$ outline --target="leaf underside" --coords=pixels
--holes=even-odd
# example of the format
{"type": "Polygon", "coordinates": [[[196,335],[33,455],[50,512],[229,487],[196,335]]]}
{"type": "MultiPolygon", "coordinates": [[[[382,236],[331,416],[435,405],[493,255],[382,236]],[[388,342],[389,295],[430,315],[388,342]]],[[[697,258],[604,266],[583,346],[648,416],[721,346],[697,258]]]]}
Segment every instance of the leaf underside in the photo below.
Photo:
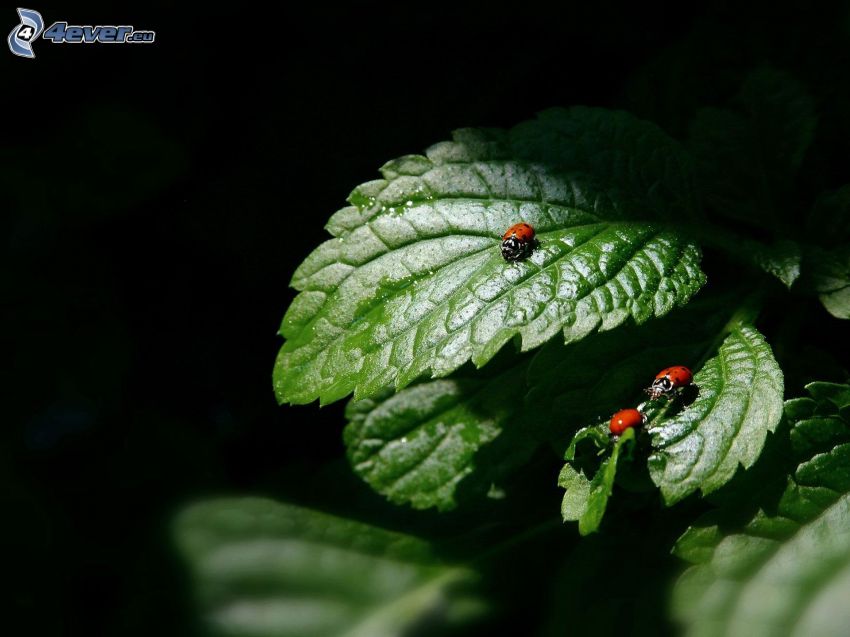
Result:
{"type": "Polygon", "coordinates": [[[547,112],[538,119],[507,131],[458,130],[453,141],[435,145],[423,156],[406,156],[383,167],[384,179],[361,185],[349,198],[353,205],[334,214],[327,227],[335,237],[317,248],[296,271],[292,283],[300,292],[284,317],[280,332],[286,339],[275,365],[274,386],[281,403],[331,402],[354,392],[356,399],[373,396],[390,385],[400,389],[422,376],[445,376],[470,360],[480,368],[509,340],[518,339],[523,350],[534,348],[561,332],[566,342],[578,341],[594,331],[611,329],[630,319],[641,323],[686,302],[704,283],[698,246],[662,221],[693,213],[692,188],[685,158],[670,139],[668,156],[653,155],[639,167],[627,161],[625,152],[661,143],[663,133],[624,114],[587,109],[547,112]],[[503,230],[520,220],[533,224],[540,244],[528,260],[506,264],[498,249],[503,230]],[[610,146],[621,143],[608,154],[609,164],[593,154],[587,136],[595,133],[610,146]],[[657,192],[680,194],[660,200],[657,192]]]}

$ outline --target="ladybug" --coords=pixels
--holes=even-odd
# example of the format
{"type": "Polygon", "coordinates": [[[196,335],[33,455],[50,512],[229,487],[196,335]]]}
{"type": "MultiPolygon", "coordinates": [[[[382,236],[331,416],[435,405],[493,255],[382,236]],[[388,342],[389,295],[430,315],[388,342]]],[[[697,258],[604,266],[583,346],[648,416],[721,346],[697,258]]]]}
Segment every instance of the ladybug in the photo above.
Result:
{"type": "Polygon", "coordinates": [[[645,421],[645,415],[636,409],[623,409],[616,412],[611,418],[609,427],[611,434],[618,436],[622,435],[627,430],[642,425],[645,421]]]}
{"type": "Polygon", "coordinates": [[[504,234],[502,238],[501,249],[501,254],[506,261],[516,261],[528,257],[536,246],[535,232],[533,227],[529,224],[522,222],[510,227],[504,234]]]}
{"type": "Polygon", "coordinates": [[[670,396],[675,389],[688,386],[692,383],[693,377],[691,370],[683,366],[673,366],[664,369],[657,374],[651,386],[645,390],[652,400],[664,395],[670,396]]]}

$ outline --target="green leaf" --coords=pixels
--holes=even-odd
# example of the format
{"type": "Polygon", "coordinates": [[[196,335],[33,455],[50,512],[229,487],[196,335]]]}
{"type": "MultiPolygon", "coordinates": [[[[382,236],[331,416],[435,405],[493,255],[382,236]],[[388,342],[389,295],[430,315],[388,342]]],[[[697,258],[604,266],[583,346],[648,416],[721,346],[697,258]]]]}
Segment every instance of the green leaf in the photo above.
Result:
{"type": "Polygon", "coordinates": [[[845,319],[850,319],[850,249],[845,249],[840,252],[831,254],[828,258],[823,259],[816,268],[818,283],[818,297],[826,310],[836,318],[845,319]]]}
{"type": "Polygon", "coordinates": [[[436,507],[441,510],[453,509],[460,500],[483,496],[513,470],[527,461],[536,444],[524,428],[520,418],[525,389],[525,372],[529,357],[515,357],[505,370],[498,373],[455,376],[450,379],[421,382],[396,394],[349,403],[346,413],[349,423],[343,433],[349,459],[355,471],[374,489],[396,503],[410,503],[416,508],[436,507]]]}
{"type": "Polygon", "coordinates": [[[447,592],[474,580],[472,571],[439,563],[428,544],[416,538],[306,509],[259,498],[235,498],[206,501],[184,510],[176,522],[176,537],[180,551],[191,567],[195,592],[207,627],[216,635],[263,637],[391,637],[405,633],[422,624],[430,625],[459,611],[460,596],[449,596],[447,592]]]}
{"type": "Polygon", "coordinates": [[[562,171],[578,171],[591,175],[600,183],[616,188],[620,197],[626,196],[642,208],[649,207],[653,212],[652,217],[674,221],[682,219],[697,220],[701,218],[692,158],[682,146],[653,123],[639,119],[623,111],[578,106],[569,109],[555,108],[544,111],[535,119],[519,124],[510,132],[511,146],[518,157],[555,166],[562,171]]]}
{"type": "Polygon", "coordinates": [[[553,340],[533,354],[508,357],[506,366],[495,363],[480,371],[462,369],[449,379],[421,382],[399,392],[349,403],[345,440],[349,459],[356,472],[376,490],[398,504],[409,502],[416,508],[438,507],[445,510],[481,495],[526,461],[539,440],[552,440],[558,444],[580,424],[625,405],[657,370],[675,363],[691,364],[700,358],[726,320],[715,308],[727,299],[709,296],[654,322],[603,333],[567,347],[553,340]]]}
{"type": "MultiPolygon", "coordinates": [[[[562,516],[565,521],[578,521],[580,535],[587,535],[598,530],[607,507],[608,501],[612,493],[621,451],[626,444],[633,444],[635,439],[634,429],[628,429],[625,433],[617,438],[610,446],[610,452],[600,463],[598,469],[592,479],[588,479],[583,471],[574,467],[570,459],[564,466],[559,476],[558,485],[566,490],[562,503],[562,516]]],[[[597,431],[597,428],[592,428],[587,431],[597,431]]],[[[581,436],[577,433],[576,440],[581,436]]]]}
{"type": "Polygon", "coordinates": [[[580,425],[601,417],[608,417],[616,410],[630,405],[660,369],[676,364],[693,365],[697,363],[723,327],[728,317],[716,309],[729,303],[729,298],[710,296],[701,298],[659,320],[639,326],[629,326],[593,337],[566,347],[555,341],[549,342],[534,355],[528,370],[529,389],[525,404],[526,411],[535,413],[534,423],[541,437],[557,441],[574,432],[580,425]]]}
{"type": "Polygon", "coordinates": [[[845,384],[829,382],[814,382],[809,384],[805,387],[815,400],[821,402],[820,409],[832,412],[827,403],[832,403],[830,404],[840,411],[850,405],[850,388],[845,384]]]}
{"type": "Polygon", "coordinates": [[[782,217],[794,212],[788,206],[793,190],[793,177],[813,137],[816,121],[813,102],[806,90],[794,77],[774,69],[764,68],[752,72],[744,81],[737,97],[728,109],[706,108],[698,112],[690,128],[689,144],[697,159],[699,181],[708,201],[719,214],[762,227],[776,228],[782,217]]]}
{"type": "Polygon", "coordinates": [[[817,295],[828,312],[837,318],[846,319],[850,318],[850,234],[850,186],[845,186],[839,190],[823,193],[815,203],[809,215],[807,227],[809,239],[816,245],[808,246],[805,251],[806,287],[817,295]]]}
{"type": "Polygon", "coordinates": [[[748,254],[761,269],[779,279],[786,287],[790,288],[800,275],[801,269],[802,252],[800,247],[796,242],[788,240],[779,240],[768,246],[763,246],[752,241],[748,254]]]}
{"type": "Polygon", "coordinates": [[[699,229],[698,238],[704,247],[720,249],[730,258],[741,263],[752,266],[774,276],[789,289],[800,276],[803,251],[797,242],[785,239],[779,239],[770,244],[766,244],[739,236],[722,227],[703,224],[699,229]]]}
{"type": "MultiPolygon", "coordinates": [[[[296,271],[292,284],[301,291],[285,315],[280,333],[287,339],[277,359],[273,382],[281,403],[331,402],[354,392],[356,398],[372,397],[389,385],[399,389],[424,375],[445,376],[470,360],[480,368],[510,339],[520,340],[523,351],[534,348],[561,332],[567,342],[578,341],[594,331],[612,329],[631,319],[640,324],[686,302],[704,282],[697,246],[675,229],[649,219],[675,218],[674,212],[659,201],[656,192],[688,192],[688,166],[674,167],[677,155],[629,156],[630,152],[650,152],[641,135],[659,142],[663,133],[624,114],[588,109],[546,112],[536,121],[508,131],[457,131],[453,141],[432,146],[425,157],[408,156],[384,166],[385,179],[361,185],[349,198],[353,205],[336,213],[327,226],[336,237],[318,247],[296,271]],[[535,225],[540,245],[526,262],[506,263],[499,254],[499,238],[506,228],[521,219],[535,225]]],[[[686,195],[672,202],[675,209],[692,200],[686,195]]]]}
{"type": "Polygon", "coordinates": [[[755,327],[738,326],[733,328],[717,352],[695,375],[694,381],[700,391],[694,402],[675,415],[656,418],[648,426],[655,450],[649,459],[650,476],[660,488],[665,501],[669,506],[700,489],[705,495],[723,486],[735,473],[739,464],[746,468],[758,459],[768,433],[776,429],[782,414],[783,377],[769,346],[755,327]]]}
{"type": "Polygon", "coordinates": [[[811,285],[826,310],[835,317],[841,319],[850,319],[850,245],[830,250],[825,250],[814,247],[809,247],[806,252],[806,265],[808,266],[811,285]]]}
{"type": "Polygon", "coordinates": [[[754,512],[743,518],[738,504],[713,511],[689,529],[677,542],[676,553],[694,564],[682,577],[676,586],[676,611],[693,636],[781,636],[830,637],[845,633],[849,618],[847,601],[850,591],[850,420],[840,411],[850,398],[850,386],[818,383],[807,386],[812,397],[786,401],[785,453],[771,454],[758,463],[785,485],[779,496],[752,494],[750,504],[754,512]]]}
{"type": "MultiPolygon", "coordinates": [[[[528,376],[532,385],[526,405],[538,405],[552,412],[553,426],[560,422],[563,432],[575,416],[605,419],[617,409],[636,404],[640,387],[645,387],[658,369],[675,364],[685,364],[699,370],[694,378],[699,391],[689,405],[684,399],[652,401],[640,407],[647,416],[653,451],[647,461],[652,480],[659,487],[668,506],[699,489],[705,494],[718,490],[734,476],[739,464],[750,467],[758,458],[769,431],[774,431],[781,417],[783,388],[782,375],[768,345],[754,328],[741,324],[737,318],[725,323],[727,314],[707,311],[724,303],[708,297],[651,325],[597,337],[566,349],[571,353],[587,348],[587,358],[566,355],[560,360],[547,344],[532,360],[528,376]],[[715,353],[700,370],[696,361],[715,353]],[[718,334],[724,339],[717,352],[718,334]]],[[[596,430],[605,431],[605,423],[578,431],[565,453],[569,462],[559,480],[567,492],[561,509],[566,519],[579,519],[589,512],[588,502],[592,495],[589,473],[572,462],[577,444],[596,430]]],[[[608,498],[607,492],[598,507],[590,511],[600,517],[608,498]]],[[[598,527],[598,518],[587,517],[586,529],[598,527]]],[[[736,316],[749,314],[746,305],[736,316]]],[[[606,475],[600,468],[597,478],[606,475]]]]}
{"type": "Polygon", "coordinates": [[[790,74],[771,68],[762,68],[752,72],[745,80],[738,99],[745,113],[749,116],[761,152],[761,160],[767,164],[795,168],[799,166],[813,138],[817,120],[814,108],[814,103],[805,86],[790,74]]]}
{"type": "Polygon", "coordinates": [[[809,241],[827,248],[832,248],[844,246],[850,241],[850,198],[850,185],[846,185],[836,190],[824,192],[817,199],[812,207],[807,220],[807,232],[809,241]]]}

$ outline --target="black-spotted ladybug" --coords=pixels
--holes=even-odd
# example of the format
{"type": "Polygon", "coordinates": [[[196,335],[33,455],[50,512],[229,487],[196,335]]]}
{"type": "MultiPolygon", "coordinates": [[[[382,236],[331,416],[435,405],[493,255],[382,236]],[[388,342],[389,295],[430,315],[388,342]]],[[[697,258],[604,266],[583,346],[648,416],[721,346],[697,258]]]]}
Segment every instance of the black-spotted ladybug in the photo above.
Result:
{"type": "Polygon", "coordinates": [[[664,369],[657,374],[651,386],[645,390],[652,400],[664,395],[670,396],[674,390],[681,387],[685,387],[691,384],[693,380],[693,375],[689,368],[682,366],[674,366],[664,369]]]}
{"type": "Polygon", "coordinates": [[[501,254],[506,261],[516,261],[529,257],[536,245],[535,232],[533,227],[529,224],[522,222],[510,227],[504,234],[502,238],[501,249],[501,254]]]}

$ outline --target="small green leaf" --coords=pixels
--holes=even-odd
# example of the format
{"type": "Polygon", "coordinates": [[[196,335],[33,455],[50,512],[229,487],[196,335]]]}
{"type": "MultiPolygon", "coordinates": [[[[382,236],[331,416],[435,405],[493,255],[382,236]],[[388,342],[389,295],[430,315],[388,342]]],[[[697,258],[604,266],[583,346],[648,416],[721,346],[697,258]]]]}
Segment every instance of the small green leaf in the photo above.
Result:
{"type": "MultiPolygon", "coordinates": [[[[296,271],[292,284],[301,291],[285,315],[280,333],[286,338],[273,372],[276,392],[281,403],[330,402],[354,392],[356,398],[372,397],[389,385],[400,389],[423,375],[445,376],[470,360],[480,368],[512,338],[521,341],[523,351],[536,347],[562,332],[566,342],[578,341],[594,331],[612,329],[631,319],[640,324],[686,302],[704,283],[698,247],[678,231],[652,219],[676,218],[653,194],[687,188],[689,169],[654,149],[653,158],[629,157],[629,152],[650,152],[640,140],[647,135],[656,141],[664,133],[625,115],[592,109],[546,112],[539,120],[508,131],[457,131],[454,141],[436,145],[423,157],[406,157],[384,166],[385,179],[364,184],[351,194],[352,205],[333,216],[327,228],[337,236],[318,247],[296,271]],[[540,245],[526,262],[505,263],[498,250],[503,230],[521,219],[535,225],[540,245]]],[[[668,203],[686,217],[689,195],[668,203]]]]}
{"type": "Polygon", "coordinates": [[[846,384],[827,382],[811,382],[806,387],[807,390],[815,400],[819,402],[821,411],[828,410],[833,413],[828,404],[832,404],[836,409],[840,410],[850,405],[850,388],[846,384]]]}
{"type": "Polygon", "coordinates": [[[585,427],[576,432],[571,441],[564,455],[566,460],[571,462],[575,460],[576,451],[579,444],[586,440],[593,443],[599,452],[607,451],[611,445],[611,439],[608,431],[604,424],[585,427]]]}
{"type": "Polygon", "coordinates": [[[768,246],[763,246],[752,241],[753,247],[749,254],[756,264],[763,270],[779,279],[789,289],[800,275],[801,269],[802,252],[800,247],[796,242],[788,240],[779,240],[768,246]]]}
{"type": "Polygon", "coordinates": [[[804,265],[806,270],[805,283],[806,288],[817,295],[828,312],[837,318],[846,319],[850,318],[850,233],[850,184],[834,191],[824,193],[818,198],[809,214],[807,228],[808,237],[813,244],[805,248],[804,265]]]}
{"type": "Polygon", "coordinates": [[[669,506],[700,489],[705,495],[723,486],[735,473],[739,465],[749,468],[758,458],[768,433],[776,429],[782,414],[783,376],[764,337],[754,327],[740,326],[732,329],[717,352],[693,378],[699,392],[696,400],[676,415],[658,418],[648,426],[655,450],[649,460],[650,474],[669,506]]]}
{"type": "Polygon", "coordinates": [[[588,509],[591,490],[590,481],[584,474],[568,463],[563,466],[558,478],[558,486],[566,490],[562,500],[561,513],[564,521],[578,521],[584,516],[588,509]]]}
{"type": "MultiPolygon", "coordinates": [[[[583,471],[574,467],[570,459],[564,466],[559,476],[558,485],[566,490],[562,503],[562,516],[565,521],[578,521],[580,535],[587,535],[598,530],[607,507],[608,501],[612,493],[619,459],[625,445],[635,443],[635,431],[629,428],[610,445],[610,452],[600,463],[598,469],[592,479],[588,479],[583,471]]],[[[598,441],[598,436],[594,433],[600,430],[594,427],[585,430],[591,439],[598,441]]],[[[580,432],[576,435],[576,439],[587,437],[580,432]]]]}
{"type": "Polygon", "coordinates": [[[719,526],[710,522],[709,516],[704,516],[699,526],[692,526],[679,538],[673,551],[679,558],[692,563],[701,563],[710,559],[715,547],[722,537],[719,526]]]}
{"type": "Polygon", "coordinates": [[[348,456],[355,471],[374,489],[396,503],[410,503],[416,508],[436,507],[442,510],[454,508],[459,499],[485,495],[491,487],[528,459],[536,443],[527,433],[520,419],[528,357],[515,357],[506,370],[494,375],[480,374],[419,383],[387,397],[350,402],[346,414],[349,421],[344,433],[348,456]]]}
{"type": "Polygon", "coordinates": [[[183,511],[176,522],[176,537],[180,551],[191,567],[195,592],[207,627],[214,635],[265,637],[393,637],[446,618],[453,613],[456,598],[446,594],[449,589],[473,582],[474,574],[467,569],[440,564],[427,543],[413,537],[294,506],[258,498],[236,498],[204,501],[183,511]]]}
{"type": "Polygon", "coordinates": [[[808,389],[813,398],[793,399],[784,404],[788,425],[783,436],[791,454],[771,454],[757,464],[767,463],[766,472],[786,485],[780,495],[751,493],[749,507],[755,512],[742,520],[740,503],[720,507],[694,525],[677,541],[676,552],[695,564],[680,579],[676,588],[676,612],[692,634],[704,637],[786,637],[832,637],[846,633],[850,585],[850,422],[841,415],[836,403],[843,404],[850,395],[850,385],[812,384],[808,389]]]}
{"type": "Polygon", "coordinates": [[[806,250],[806,265],[809,269],[808,276],[814,291],[827,311],[835,317],[842,319],[850,319],[850,247],[846,246],[827,250],[811,246],[806,250]]]}

